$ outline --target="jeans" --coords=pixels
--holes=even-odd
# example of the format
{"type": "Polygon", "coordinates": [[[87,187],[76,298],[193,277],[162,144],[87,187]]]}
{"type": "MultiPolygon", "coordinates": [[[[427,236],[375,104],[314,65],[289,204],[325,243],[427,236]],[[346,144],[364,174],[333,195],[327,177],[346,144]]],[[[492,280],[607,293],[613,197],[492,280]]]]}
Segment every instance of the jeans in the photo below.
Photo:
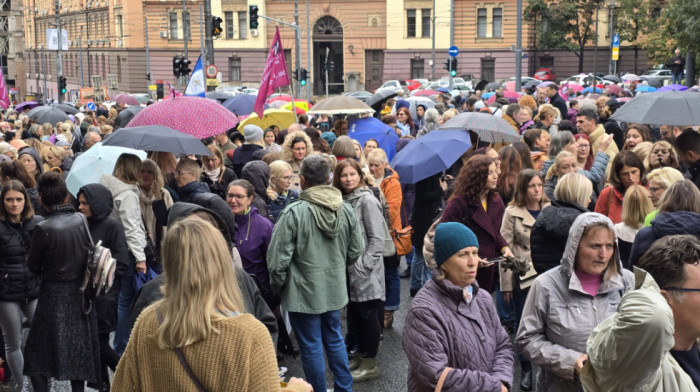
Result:
{"type": "Polygon", "coordinates": [[[414,250],[413,259],[411,264],[411,268],[410,289],[415,290],[419,289],[431,278],[432,272],[428,267],[425,262],[422,251],[423,251],[422,247],[415,247],[414,250]]]}
{"type": "Polygon", "coordinates": [[[384,309],[388,311],[393,311],[398,310],[400,303],[400,289],[401,283],[399,275],[398,268],[385,268],[385,278],[386,300],[384,305],[384,309]]]}
{"type": "Polygon", "coordinates": [[[412,264],[413,257],[413,253],[415,249],[416,248],[412,247],[412,251],[405,255],[405,257],[407,268],[410,272],[410,268],[412,264]]]}
{"type": "Polygon", "coordinates": [[[513,301],[507,302],[504,300],[503,295],[500,289],[500,284],[498,284],[494,294],[495,294],[497,311],[499,317],[501,321],[512,323],[514,322],[514,314],[513,301]]]}
{"type": "Polygon", "coordinates": [[[348,358],[340,326],[340,310],[318,314],[309,314],[294,312],[289,312],[290,322],[300,348],[301,360],[305,375],[306,381],[310,383],[315,391],[326,391],[325,365],[323,352],[324,348],[330,369],[334,377],[334,392],[351,392],[353,382],[348,363],[348,358]]]}
{"type": "Polygon", "coordinates": [[[6,358],[14,380],[20,387],[23,385],[23,375],[24,361],[21,348],[22,330],[22,315],[24,314],[31,323],[38,300],[34,299],[27,302],[23,301],[0,301],[0,327],[2,331],[5,343],[6,358]]]}
{"type": "Polygon", "coordinates": [[[681,84],[683,76],[683,72],[678,72],[680,73],[672,73],[672,84],[681,84]]]}
{"type": "Polygon", "coordinates": [[[134,287],[135,269],[135,258],[130,252],[129,257],[129,268],[122,278],[118,302],[118,317],[113,344],[115,352],[121,357],[124,352],[129,339],[131,330],[130,319],[131,306],[135,293],[134,287]]]}

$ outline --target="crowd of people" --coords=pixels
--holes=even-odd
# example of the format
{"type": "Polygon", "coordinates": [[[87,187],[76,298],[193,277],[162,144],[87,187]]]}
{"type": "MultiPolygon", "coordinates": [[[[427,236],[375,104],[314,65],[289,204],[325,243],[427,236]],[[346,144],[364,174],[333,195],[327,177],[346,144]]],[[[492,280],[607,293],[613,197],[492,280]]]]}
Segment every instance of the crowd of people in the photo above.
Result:
{"type": "Polygon", "coordinates": [[[520,390],[618,390],[695,391],[700,385],[700,324],[695,313],[700,276],[700,132],[683,126],[621,123],[609,117],[621,105],[613,88],[604,95],[565,100],[555,85],[546,84],[513,102],[496,91],[495,104],[487,104],[479,91],[465,98],[438,94],[434,109],[419,105],[412,120],[409,101],[390,98],[376,116],[398,134],[397,152],[462,112],[486,112],[504,118],[522,140],[511,144],[487,144],[471,133],[472,146],[450,167],[412,184],[404,183],[375,138],[360,144],[348,135],[355,117],[302,116],[286,129],[249,125],[203,140],[211,156],[178,156],[165,152],[149,152],[148,159],[122,153],[112,172],[70,194],[65,181],[73,160],[111,133],[121,105],[81,113],[60,124],[32,124],[25,113],[5,112],[0,143],[0,320],[10,381],[21,387],[29,376],[34,391],[49,391],[49,379],[70,380],[73,391],[83,391],[86,383],[102,391],[156,390],[326,391],[326,359],[336,392],[351,391],[353,384],[381,378],[379,363],[383,330],[393,328],[395,311],[408,307],[402,341],[409,364],[407,390],[512,391],[516,357],[520,364],[520,390]],[[86,311],[81,287],[92,239],[108,247],[117,263],[114,288],[96,299],[92,311],[86,311]],[[278,360],[300,356],[305,378],[280,383],[278,360]],[[410,304],[401,304],[401,276],[410,278],[410,304]],[[141,286],[134,283],[151,270],[157,277],[141,286]],[[22,329],[28,326],[29,333],[22,351],[22,329]],[[342,328],[341,311],[346,311],[347,325],[342,328]],[[116,373],[110,386],[109,368],[116,373]]]}

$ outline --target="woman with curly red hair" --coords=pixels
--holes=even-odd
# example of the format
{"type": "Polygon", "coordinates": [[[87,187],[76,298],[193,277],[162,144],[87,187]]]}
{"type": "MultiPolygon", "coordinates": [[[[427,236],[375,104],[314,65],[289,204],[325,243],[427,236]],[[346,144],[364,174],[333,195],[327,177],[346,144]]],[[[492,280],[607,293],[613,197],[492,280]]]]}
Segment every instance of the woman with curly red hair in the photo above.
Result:
{"type": "MultiPolygon", "coordinates": [[[[491,259],[501,255],[508,256],[513,256],[508,244],[501,234],[500,229],[506,207],[497,191],[498,181],[498,173],[496,165],[493,159],[485,155],[475,155],[467,161],[466,165],[462,168],[456,180],[454,192],[449,201],[441,218],[441,222],[459,222],[467,226],[476,234],[479,244],[479,257],[483,259],[491,259]]],[[[496,265],[480,262],[480,269],[477,275],[477,280],[479,287],[491,293],[496,287],[498,272],[496,265]]]]}

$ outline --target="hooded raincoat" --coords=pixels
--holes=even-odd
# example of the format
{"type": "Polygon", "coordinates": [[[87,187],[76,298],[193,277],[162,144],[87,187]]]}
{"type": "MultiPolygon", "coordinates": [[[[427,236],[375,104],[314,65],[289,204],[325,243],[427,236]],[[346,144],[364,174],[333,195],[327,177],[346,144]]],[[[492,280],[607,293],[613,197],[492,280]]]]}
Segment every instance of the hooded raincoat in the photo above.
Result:
{"type": "Polygon", "coordinates": [[[256,208],[251,206],[247,213],[235,216],[235,230],[234,243],[241,257],[243,267],[246,272],[255,276],[265,290],[271,290],[270,284],[269,273],[267,267],[266,257],[273,229],[273,224],[267,219],[261,216],[256,208]]]}
{"type": "Polygon", "coordinates": [[[687,211],[673,211],[675,212],[659,213],[651,222],[651,226],[642,228],[636,235],[630,252],[629,263],[632,266],[636,265],[643,255],[652,245],[656,240],[668,235],[688,234],[700,236],[700,214],[687,211]]]}
{"type": "Polygon", "coordinates": [[[259,215],[267,219],[271,222],[276,221],[272,214],[268,211],[267,206],[271,201],[267,194],[267,189],[269,184],[270,172],[270,167],[265,162],[259,161],[253,161],[246,164],[242,169],[240,178],[248,181],[253,185],[255,192],[255,197],[251,205],[257,208],[259,215]]]}
{"type": "Polygon", "coordinates": [[[596,213],[585,213],[576,218],[569,232],[569,236],[560,266],[552,269],[538,277],[530,290],[515,341],[519,353],[538,366],[535,383],[536,391],[550,391],[555,392],[579,391],[579,384],[574,378],[575,361],[586,352],[586,342],[592,330],[606,318],[614,313],[625,290],[634,286],[634,275],[629,271],[623,269],[619,256],[619,252],[616,247],[611,261],[617,265],[617,272],[600,283],[597,294],[593,296],[584,291],[581,283],[574,271],[577,252],[585,228],[594,223],[604,222],[614,234],[614,227],[608,218],[596,213]]]}
{"type": "Polygon", "coordinates": [[[111,215],[119,220],[122,224],[125,231],[128,248],[135,258],[137,262],[146,261],[146,256],[144,250],[147,245],[145,228],[144,227],[140,209],[139,190],[137,184],[127,184],[110,174],[104,174],[100,179],[100,184],[104,185],[112,194],[114,206],[111,215]]]}

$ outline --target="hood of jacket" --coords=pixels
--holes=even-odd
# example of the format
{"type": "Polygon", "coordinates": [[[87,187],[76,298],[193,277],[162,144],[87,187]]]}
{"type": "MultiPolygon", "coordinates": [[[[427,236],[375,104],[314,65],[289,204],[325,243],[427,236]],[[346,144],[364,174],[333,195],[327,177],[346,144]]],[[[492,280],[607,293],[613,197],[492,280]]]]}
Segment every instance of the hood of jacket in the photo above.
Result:
{"type": "Polygon", "coordinates": [[[341,215],[341,208],[343,204],[343,197],[341,192],[337,189],[328,185],[321,185],[311,187],[301,192],[299,199],[310,203],[310,210],[316,224],[325,237],[334,238],[337,236],[340,227],[341,215]]]}
{"type": "Polygon", "coordinates": [[[41,159],[39,154],[34,148],[30,147],[24,149],[19,153],[18,158],[22,156],[23,155],[27,154],[33,157],[36,162],[37,166],[37,169],[36,169],[38,173],[43,173],[43,167],[41,159]]]}
{"type": "Polygon", "coordinates": [[[660,213],[651,222],[652,231],[654,232],[655,238],[660,238],[667,235],[686,234],[691,234],[696,236],[700,236],[700,214],[686,211],[674,211],[676,212],[660,213]]]}
{"type": "Polygon", "coordinates": [[[88,184],[79,189],[78,198],[82,193],[89,204],[92,215],[88,220],[101,221],[111,214],[113,209],[113,199],[110,190],[102,184],[88,184]]]}
{"type": "Polygon", "coordinates": [[[230,248],[232,242],[227,225],[223,219],[215,212],[209,209],[196,204],[181,202],[176,202],[169,210],[167,224],[168,227],[181,220],[199,211],[206,213],[209,215],[218,223],[220,231],[226,240],[230,248]]]}
{"type": "Polygon", "coordinates": [[[199,193],[209,193],[210,189],[207,184],[196,180],[184,185],[183,187],[179,188],[179,193],[183,195],[187,195],[199,193]]]}
{"type": "Polygon", "coordinates": [[[125,192],[133,191],[138,195],[140,190],[136,184],[128,184],[124,182],[110,174],[103,174],[100,179],[100,184],[104,185],[111,193],[115,199],[120,195],[125,192]]]}
{"type": "MultiPolygon", "coordinates": [[[[576,256],[584,230],[593,223],[605,223],[612,233],[615,233],[614,225],[610,219],[602,214],[591,212],[587,212],[578,216],[573,223],[569,231],[569,235],[561,262],[561,272],[566,276],[571,276],[574,270],[574,265],[576,256]]],[[[616,244],[613,256],[614,261],[617,265],[618,271],[622,271],[623,269],[617,244],[617,236],[614,235],[615,244],[616,244]]]]}
{"type": "Polygon", "coordinates": [[[360,199],[367,195],[374,197],[373,193],[367,186],[363,186],[356,189],[351,193],[343,196],[343,199],[349,203],[354,206],[360,199]]]}
{"type": "Polygon", "coordinates": [[[270,173],[270,169],[269,165],[261,161],[251,161],[245,165],[241,171],[241,179],[244,179],[250,182],[254,187],[256,195],[264,200],[267,205],[270,201],[267,195],[267,190],[269,183],[270,173]]]}

